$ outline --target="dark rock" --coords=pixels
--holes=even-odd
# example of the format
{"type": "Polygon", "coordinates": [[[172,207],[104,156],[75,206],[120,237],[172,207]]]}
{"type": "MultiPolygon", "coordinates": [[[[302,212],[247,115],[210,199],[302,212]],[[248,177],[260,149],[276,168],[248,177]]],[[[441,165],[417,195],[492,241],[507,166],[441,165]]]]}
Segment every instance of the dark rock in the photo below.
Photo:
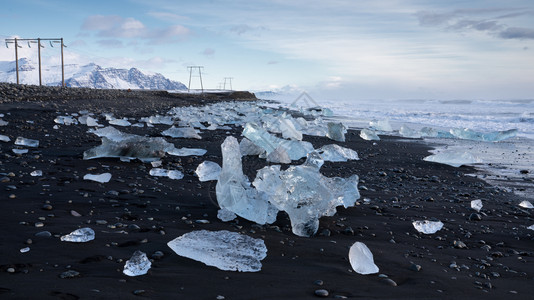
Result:
{"type": "Polygon", "coordinates": [[[74,270],[69,270],[60,274],[59,277],[63,279],[70,278],[75,278],[80,276],[80,273],[74,270]]]}
{"type": "Polygon", "coordinates": [[[314,294],[319,297],[327,297],[329,296],[329,292],[327,290],[323,289],[317,289],[319,290],[315,290],[314,294]]]}

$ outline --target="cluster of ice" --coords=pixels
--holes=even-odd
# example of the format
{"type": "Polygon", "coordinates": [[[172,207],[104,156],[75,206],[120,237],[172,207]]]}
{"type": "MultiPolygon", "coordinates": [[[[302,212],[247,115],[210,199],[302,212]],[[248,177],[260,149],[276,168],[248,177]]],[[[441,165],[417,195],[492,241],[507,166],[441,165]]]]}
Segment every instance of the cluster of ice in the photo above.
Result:
{"type": "Polygon", "coordinates": [[[83,178],[84,180],[88,180],[97,182],[101,183],[105,183],[109,182],[112,176],[110,173],[103,173],[101,174],[86,174],[83,178]]]}
{"type": "Polygon", "coordinates": [[[330,145],[325,145],[320,148],[316,150],[324,161],[339,162],[345,162],[349,160],[359,160],[357,152],[351,149],[340,146],[336,144],[328,144],[330,145]]]}
{"type": "Polygon", "coordinates": [[[138,276],[146,274],[151,267],[151,263],[144,252],[138,250],[135,251],[130,259],[126,261],[123,271],[124,274],[128,276],[138,276]]]}
{"type": "Polygon", "coordinates": [[[217,180],[222,169],[217,163],[210,161],[205,161],[198,165],[198,166],[196,170],[195,169],[195,174],[199,177],[199,181],[203,182],[206,181],[217,180]]]}
{"type": "Polygon", "coordinates": [[[367,246],[363,243],[359,242],[355,242],[351,247],[349,251],[349,261],[354,271],[358,273],[363,275],[374,274],[379,272],[379,268],[374,262],[373,254],[367,246]]]}
{"type": "Polygon", "coordinates": [[[482,162],[482,160],[469,152],[463,151],[448,150],[439,153],[428,156],[422,159],[426,161],[439,163],[446,164],[455,167],[459,167],[462,165],[466,165],[480,163],[482,162]]]}
{"type": "Polygon", "coordinates": [[[162,132],[162,136],[163,135],[175,138],[186,138],[203,139],[193,127],[176,127],[172,126],[172,127],[162,132]]]}
{"type": "Polygon", "coordinates": [[[70,233],[71,234],[61,236],[60,239],[61,241],[70,242],[80,243],[83,242],[87,242],[95,239],[95,233],[93,229],[87,227],[83,228],[77,229],[70,233]]]}
{"type": "Polygon", "coordinates": [[[184,175],[181,171],[175,170],[170,170],[159,168],[152,168],[148,173],[152,176],[163,177],[167,177],[171,179],[177,180],[181,179],[185,176],[184,175]]]}
{"type": "Polygon", "coordinates": [[[37,140],[29,139],[22,137],[17,137],[14,143],[16,145],[30,147],[38,147],[39,145],[39,141],[37,140]]]}
{"type": "Polygon", "coordinates": [[[368,129],[362,129],[360,132],[360,137],[365,140],[380,140],[379,136],[377,134],[374,130],[368,129]]]}
{"type": "Polygon", "coordinates": [[[213,231],[201,230],[187,233],[171,241],[166,244],[178,255],[199,261],[209,266],[213,266],[225,271],[256,272],[260,271],[262,266],[261,261],[267,256],[267,249],[263,240],[254,238],[241,234],[224,230],[220,231],[213,231]]]}
{"type": "Polygon", "coordinates": [[[438,231],[441,230],[444,224],[440,221],[431,221],[426,220],[422,221],[415,221],[412,223],[415,229],[419,232],[426,234],[433,234],[438,231]]]}
{"type": "Polygon", "coordinates": [[[482,209],[483,205],[482,201],[479,199],[475,200],[472,200],[471,203],[471,208],[477,211],[478,212],[482,209]]]}

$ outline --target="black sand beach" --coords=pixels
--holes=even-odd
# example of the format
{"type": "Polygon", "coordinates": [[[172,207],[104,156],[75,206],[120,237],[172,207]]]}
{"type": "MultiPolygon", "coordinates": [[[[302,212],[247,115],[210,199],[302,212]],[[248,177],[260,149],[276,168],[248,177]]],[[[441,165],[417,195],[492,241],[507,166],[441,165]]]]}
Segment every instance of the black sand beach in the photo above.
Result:
{"type": "MultiPolygon", "coordinates": [[[[308,238],[294,236],[287,215],[281,212],[273,225],[260,226],[240,218],[225,224],[216,217],[215,181],[201,183],[193,172],[200,163],[206,160],[222,163],[220,145],[229,134],[241,139],[242,128],[201,132],[202,140],[184,139],[166,139],[179,147],[203,148],[209,151],[203,156],[164,156],[162,168],[181,170],[186,176],[180,180],[149,176],[151,166],[138,161],[126,162],[111,158],[82,160],[83,151],[100,144],[100,138],[87,132],[86,125],[61,126],[53,130],[55,117],[84,110],[97,114],[111,112],[117,117],[144,117],[165,113],[174,106],[201,105],[211,102],[251,98],[248,94],[207,96],[175,95],[164,92],[114,91],[63,91],[59,89],[0,85],[0,113],[9,124],[0,128],[0,134],[10,136],[11,142],[0,142],[0,298],[19,299],[314,299],[316,290],[326,289],[329,298],[372,299],[531,299],[534,292],[534,232],[526,228],[534,223],[531,212],[518,206],[521,198],[468,175],[476,172],[475,168],[463,166],[458,168],[423,161],[429,150],[421,141],[385,136],[378,142],[361,140],[358,131],[349,130],[346,142],[335,142],[358,152],[360,160],[343,163],[326,162],[320,172],[327,177],[359,175],[361,196],[356,206],[347,209],[339,208],[335,216],[321,218],[318,235],[308,238]],[[261,271],[256,273],[226,272],[177,255],[167,246],[167,242],[185,233],[201,229],[234,231],[265,240],[268,251],[261,271]],[[348,248],[356,241],[365,243],[373,253],[380,272],[373,275],[360,275],[352,271],[348,259],[348,248]],[[130,278],[122,273],[124,264],[136,250],[141,250],[154,260],[147,275],[130,278]],[[80,244],[61,242],[59,237],[81,227],[90,227],[96,231],[96,240],[80,244]],[[444,228],[431,236],[419,233],[412,227],[412,220],[442,220],[444,228]],[[29,154],[16,155],[12,151],[17,136],[40,140],[39,148],[29,148],[29,154]],[[111,181],[104,184],[83,180],[85,173],[113,173],[111,181]],[[470,200],[482,199],[485,205],[479,214],[470,207],[470,200]],[[43,177],[30,177],[32,170],[43,170],[43,177]],[[27,247],[31,250],[25,253],[19,251],[27,247]],[[41,236],[47,230],[52,236],[41,236]]],[[[148,128],[120,127],[120,131],[157,137],[169,125],[156,125],[148,128]]],[[[265,159],[243,157],[244,172],[252,179],[260,168],[266,165],[265,159]]],[[[324,138],[304,136],[316,148],[335,141],[324,138]]]]}

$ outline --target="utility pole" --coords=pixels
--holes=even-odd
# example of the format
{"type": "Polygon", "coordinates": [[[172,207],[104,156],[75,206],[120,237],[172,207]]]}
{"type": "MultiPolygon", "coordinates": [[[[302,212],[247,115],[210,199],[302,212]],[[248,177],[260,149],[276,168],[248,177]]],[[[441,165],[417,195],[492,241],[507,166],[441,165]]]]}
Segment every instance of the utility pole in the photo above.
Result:
{"type": "Polygon", "coordinates": [[[226,77],[225,76],[224,81],[223,89],[226,90],[226,86],[227,80],[228,80],[230,88],[231,91],[232,89],[232,85],[231,80],[234,78],[232,77],[226,77]]]}
{"type": "Polygon", "coordinates": [[[189,69],[190,73],[189,79],[188,92],[190,92],[191,82],[192,75],[193,69],[198,69],[200,81],[201,87],[201,91],[203,94],[203,86],[201,70],[204,67],[202,66],[188,66],[187,68],[189,69]]]}

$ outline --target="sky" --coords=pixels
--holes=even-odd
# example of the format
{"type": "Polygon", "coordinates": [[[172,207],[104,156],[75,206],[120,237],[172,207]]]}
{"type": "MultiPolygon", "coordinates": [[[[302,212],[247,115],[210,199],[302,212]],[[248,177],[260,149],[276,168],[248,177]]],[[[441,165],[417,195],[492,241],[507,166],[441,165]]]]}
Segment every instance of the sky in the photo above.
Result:
{"type": "MultiPolygon", "coordinates": [[[[411,0],[329,0],[200,0],[190,1],[150,0],[77,1],[67,0],[0,0],[0,38],[63,38],[65,42],[65,64],[85,64],[93,62],[103,67],[138,68],[144,71],[160,73],[169,78],[188,84],[189,76],[188,66],[203,66],[202,77],[205,88],[221,88],[225,78],[231,78],[232,88],[238,90],[306,91],[317,98],[348,99],[534,99],[534,0],[437,0],[433,1],[411,0]]],[[[43,44],[43,63],[59,62],[59,48],[43,44]]],[[[0,47],[0,61],[15,61],[14,47],[0,47]]],[[[22,43],[21,56],[36,57],[36,48],[22,43]]],[[[200,87],[200,78],[192,76],[191,89],[200,87]]]]}

